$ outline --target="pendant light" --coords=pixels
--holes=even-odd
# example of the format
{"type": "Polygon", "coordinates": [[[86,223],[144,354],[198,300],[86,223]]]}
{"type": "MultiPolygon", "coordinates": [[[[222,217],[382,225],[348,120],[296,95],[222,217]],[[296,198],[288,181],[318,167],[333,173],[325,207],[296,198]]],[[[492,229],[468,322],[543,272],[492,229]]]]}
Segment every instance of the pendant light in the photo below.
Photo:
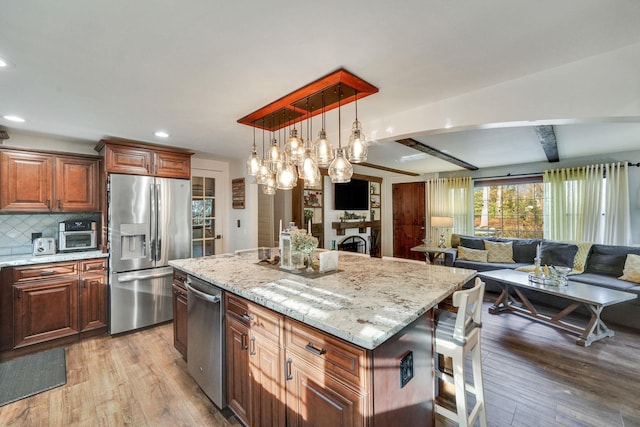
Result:
{"type": "Polygon", "coordinates": [[[298,165],[302,162],[302,159],[304,155],[304,145],[302,140],[298,136],[297,130],[295,126],[295,118],[293,127],[290,131],[290,135],[286,142],[284,146],[284,151],[286,155],[290,158],[292,162],[298,165]]]}
{"type": "Polygon", "coordinates": [[[349,160],[354,163],[367,162],[367,144],[361,126],[361,124],[358,119],[357,110],[357,106],[358,90],[355,93],[355,107],[356,117],[353,123],[347,152],[349,160]]]}
{"type": "Polygon", "coordinates": [[[312,130],[312,124],[311,113],[309,109],[308,97],[307,99],[307,110],[309,118],[307,122],[307,138],[305,142],[305,149],[303,158],[300,167],[299,176],[305,181],[305,185],[312,187],[317,186],[320,182],[320,171],[314,155],[314,146],[311,140],[312,130]]]}
{"type": "Polygon", "coordinates": [[[341,146],[341,112],[340,101],[342,96],[341,87],[341,83],[338,86],[338,135],[339,145],[334,158],[329,167],[329,173],[332,183],[343,183],[350,182],[353,172],[353,168],[349,161],[345,156],[344,150],[341,146]]]}
{"type": "Polygon", "coordinates": [[[277,185],[275,176],[272,172],[268,177],[263,187],[263,193],[266,195],[274,195],[276,192],[277,185]]]}
{"type": "Polygon", "coordinates": [[[327,138],[325,128],[325,102],[324,91],[322,91],[322,127],[318,134],[318,137],[314,145],[314,153],[318,166],[323,167],[328,167],[333,159],[334,155],[333,148],[330,142],[327,138]]]}
{"type": "Polygon", "coordinates": [[[263,122],[262,149],[263,157],[259,169],[256,175],[256,183],[264,185],[271,174],[271,171],[268,166],[265,156],[265,140],[264,119],[263,122]]]}
{"type": "Polygon", "coordinates": [[[247,173],[251,176],[256,176],[262,164],[262,162],[257,153],[255,137],[255,123],[253,129],[253,144],[251,153],[249,158],[246,163],[247,173]]]}

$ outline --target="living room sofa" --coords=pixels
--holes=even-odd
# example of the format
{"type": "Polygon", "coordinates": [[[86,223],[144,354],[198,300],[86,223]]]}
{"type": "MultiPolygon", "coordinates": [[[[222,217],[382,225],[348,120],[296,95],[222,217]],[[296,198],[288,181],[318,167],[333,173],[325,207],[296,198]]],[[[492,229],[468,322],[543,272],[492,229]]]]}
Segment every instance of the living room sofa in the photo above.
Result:
{"type": "MultiPolygon", "coordinates": [[[[628,254],[640,255],[640,247],[618,246],[597,244],[556,242],[544,239],[524,239],[469,236],[453,234],[451,238],[451,249],[446,252],[444,258],[445,265],[482,271],[487,271],[507,268],[528,271],[533,266],[538,244],[541,249],[541,265],[567,266],[573,269],[569,280],[637,294],[640,297],[640,283],[619,279],[623,272],[628,254]],[[512,242],[512,262],[491,261],[460,259],[458,247],[462,246],[462,253],[481,251],[485,249],[485,241],[503,243],[512,242]]],[[[640,330],[640,299],[605,308],[602,315],[604,321],[640,330]]],[[[560,307],[560,302],[545,294],[539,293],[527,293],[527,297],[544,304],[560,307]]],[[[497,284],[487,280],[486,291],[491,292],[499,292],[500,288],[497,284]]]]}

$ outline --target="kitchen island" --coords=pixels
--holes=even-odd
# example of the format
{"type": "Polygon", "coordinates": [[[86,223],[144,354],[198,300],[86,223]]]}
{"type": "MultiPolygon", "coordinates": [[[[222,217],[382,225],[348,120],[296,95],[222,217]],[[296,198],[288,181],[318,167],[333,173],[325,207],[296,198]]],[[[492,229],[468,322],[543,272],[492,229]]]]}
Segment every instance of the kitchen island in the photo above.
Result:
{"type": "Polygon", "coordinates": [[[340,252],[339,271],[310,277],[258,264],[257,252],[245,252],[240,254],[171,261],[172,267],[224,289],[226,296],[227,365],[236,363],[247,352],[249,392],[236,394],[239,369],[227,369],[227,400],[231,408],[249,425],[264,425],[266,413],[274,424],[294,425],[317,422],[321,425],[417,425],[432,425],[433,373],[432,329],[432,308],[473,277],[475,271],[353,255],[340,252]],[[269,330],[273,371],[266,377],[278,379],[269,387],[257,382],[256,363],[252,364],[251,353],[256,354],[255,345],[265,335],[260,328],[269,330]],[[272,400],[267,411],[260,392],[268,389],[272,400]],[[241,330],[235,318],[239,314],[251,319],[241,330]],[[230,311],[241,304],[248,307],[247,311],[230,311]]]}

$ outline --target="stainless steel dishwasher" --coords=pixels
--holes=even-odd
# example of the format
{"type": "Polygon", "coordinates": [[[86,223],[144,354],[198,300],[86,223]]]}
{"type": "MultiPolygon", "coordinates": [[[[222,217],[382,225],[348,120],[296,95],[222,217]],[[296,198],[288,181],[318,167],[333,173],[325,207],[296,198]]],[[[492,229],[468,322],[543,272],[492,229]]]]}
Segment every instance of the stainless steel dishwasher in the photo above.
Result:
{"type": "Polygon", "coordinates": [[[225,394],[224,355],[223,309],[222,290],[208,283],[189,275],[186,284],[188,293],[187,298],[188,313],[187,318],[188,341],[187,350],[188,370],[203,391],[218,408],[226,407],[225,394]]]}

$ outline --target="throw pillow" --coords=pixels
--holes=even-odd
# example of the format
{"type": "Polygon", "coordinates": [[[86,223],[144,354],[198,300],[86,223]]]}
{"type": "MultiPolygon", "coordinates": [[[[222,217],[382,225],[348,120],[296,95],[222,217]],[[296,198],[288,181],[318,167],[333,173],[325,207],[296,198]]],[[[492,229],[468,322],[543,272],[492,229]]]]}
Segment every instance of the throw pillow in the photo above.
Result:
{"type": "Polygon", "coordinates": [[[573,270],[581,273],[584,272],[587,258],[589,254],[591,248],[593,244],[589,242],[581,242],[576,244],[578,250],[574,258],[573,265],[573,270]]]}
{"type": "Polygon", "coordinates": [[[640,255],[628,254],[624,266],[623,275],[619,277],[619,279],[636,283],[640,283],[640,255]]]}
{"type": "Polygon", "coordinates": [[[487,262],[488,251],[484,250],[475,249],[467,248],[463,246],[458,246],[458,253],[457,258],[461,260],[465,260],[477,262],[487,262]]]}
{"type": "Polygon", "coordinates": [[[480,250],[484,250],[485,248],[484,240],[480,238],[470,237],[460,237],[460,246],[467,248],[475,249],[480,250]]]}
{"type": "Polygon", "coordinates": [[[506,263],[514,263],[513,256],[513,249],[512,242],[496,242],[485,240],[484,244],[485,248],[488,252],[487,262],[506,263]]]}
{"type": "Polygon", "coordinates": [[[558,266],[573,267],[576,254],[578,250],[578,246],[576,245],[545,240],[541,244],[541,266],[547,265],[550,266],[558,266]]]}

